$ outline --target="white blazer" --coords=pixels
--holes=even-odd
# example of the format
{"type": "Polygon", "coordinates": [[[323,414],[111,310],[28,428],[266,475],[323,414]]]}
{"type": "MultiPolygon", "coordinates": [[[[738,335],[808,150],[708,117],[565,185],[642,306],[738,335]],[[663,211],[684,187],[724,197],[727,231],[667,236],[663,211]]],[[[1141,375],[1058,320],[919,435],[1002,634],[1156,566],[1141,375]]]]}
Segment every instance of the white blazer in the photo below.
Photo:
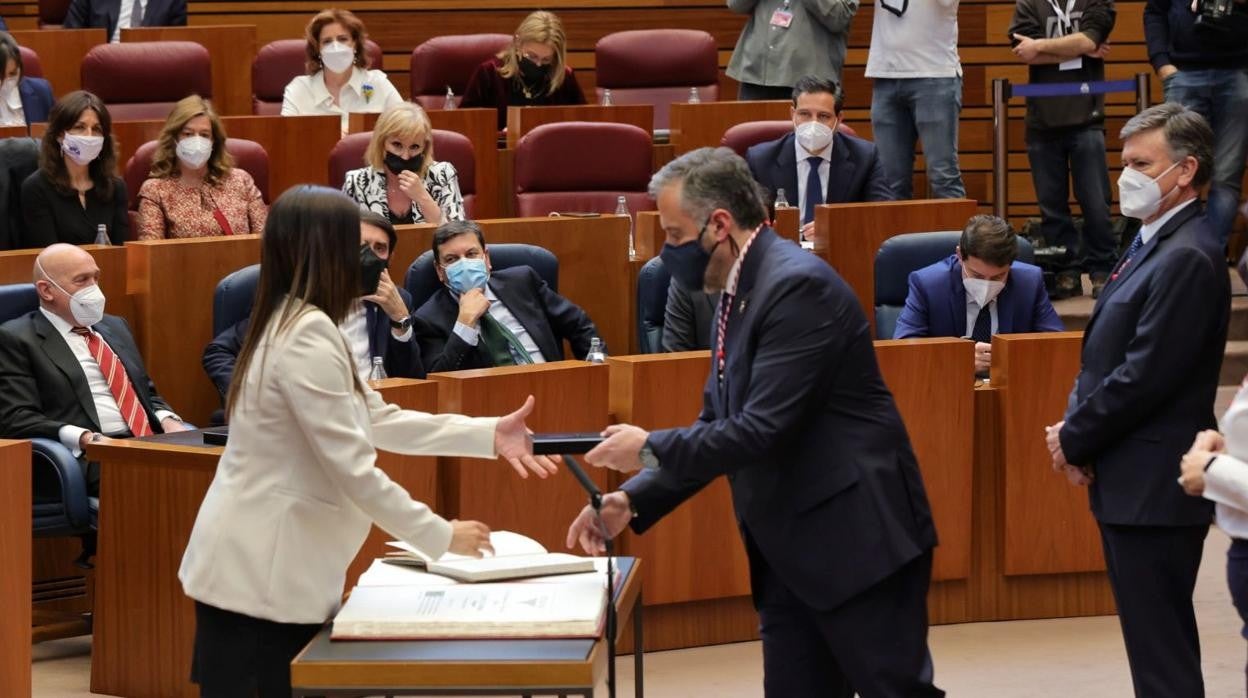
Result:
{"type": "Polygon", "coordinates": [[[1205,498],[1216,502],[1216,524],[1230,536],[1239,539],[1248,539],[1248,388],[1247,378],[1220,422],[1220,428],[1225,437],[1226,453],[1218,456],[1205,473],[1205,498]]]}
{"type": "Polygon", "coordinates": [[[351,79],[341,88],[338,104],[334,104],[332,97],[325,84],[322,70],[310,75],[295,76],[284,91],[281,116],[341,114],[341,126],[343,133],[348,129],[349,113],[379,113],[403,101],[400,94],[390,81],[384,71],[353,67],[351,79]]]}
{"type": "Polygon", "coordinates": [[[494,458],[494,432],[498,419],[420,413],[385,404],[373,389],[355,390],[355,367],[343,335],[325,313],[305,305],[286,329],[278,333],[273,321],[247,372],[243,393],[232,414],[228,442],[210,487],[202,503],[178,574],[185,592],[191,598],[225,610],[282,623],[322,623],[339,607],[346,569],[365,540],[372,523],[437,558],[448,550],[451,536],[451,524],[417,501],[375,465],[376,448],[403,454],[494,458]]]}

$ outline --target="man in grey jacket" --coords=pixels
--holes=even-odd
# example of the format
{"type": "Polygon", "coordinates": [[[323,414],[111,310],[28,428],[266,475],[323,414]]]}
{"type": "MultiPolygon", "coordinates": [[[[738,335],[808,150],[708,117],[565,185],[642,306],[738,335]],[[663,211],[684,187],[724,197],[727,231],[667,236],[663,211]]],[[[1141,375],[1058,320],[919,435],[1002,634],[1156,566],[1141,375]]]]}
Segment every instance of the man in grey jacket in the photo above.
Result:
{"type": "Polygon", "coordinates": [[[727,70],[728,75],[740,83],[738,100],[791,99],[793,86],[800,77],[809,75],[840,83],[850,25],[859,5],[859,0],[727,0],[727,7],[734,12],[751,15],[736,45],[727,70]]]}

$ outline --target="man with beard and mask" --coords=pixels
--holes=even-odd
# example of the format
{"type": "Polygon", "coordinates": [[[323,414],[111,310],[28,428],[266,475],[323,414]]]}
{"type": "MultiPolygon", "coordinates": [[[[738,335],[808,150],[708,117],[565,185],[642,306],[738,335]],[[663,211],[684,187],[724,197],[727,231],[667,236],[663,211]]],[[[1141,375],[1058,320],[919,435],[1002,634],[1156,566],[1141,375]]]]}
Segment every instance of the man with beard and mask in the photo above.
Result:
{"type": "Polygon", "coordinates": [[[905,306],[897,320],[893,338],[930,337],[964,337],[975,341],[976,374],[985,375],[991,366],[991,337],[996,334],[1064,331],[1064,327],[1048,297],[1039,267],[1015,260],[1018,248],[1017,236],[1007,222],[995,216],[976,215],[965,226],[956,252],[945,259],[911,273],[905,306]]]}
{"type": "MultiPolygon", "coordinates": [[[[101,437],[138,437],[183,430],[187,428],[156,390],[125,319],[104,313],[106,300],[99,286],[100,270],[91,255],[79,247],[59,242],[44,249],[36,258],[33,277],[40,304],[39,309],[0,325],[0,438],[46,438],[61,442],[80,460],[86,444],[101,437]]],[[[90,496],[98,496],[99,467],[83,462],[90,496]]]]}
{"type": "Polygon", "coordinates": [[[1176,465],[1200,432],[1217,427],[1213,411],[1228,330],[1229,279],[1221,249],[1199,202],[1199,190],[1212,178],[1214,133],[1201,115],[1179,104],[1167,103],[1145,110],[1128,121],[1121,131],[1123,172],[1118,184],[1122,214],[1141,220],[1142,228],[1115,266],[1094,308],[1083,336],[1081,366],[1063,420],[1046,429],[1053,467],[1077,485],[1089,487],[1091,510],[1099,526],[1110,582],[1113,589],[1136,696],[1198,698],[1204,695],[1199,642],[1192,596],[1213,509],[1211,501],[1186,496],[1176,481],[1176,465]]]}
{"type": "Polygon", "coordinates": [[[432,254],[436,273],[443,286],[415,312],[417,336],[430,373],[564,360],[563,341],[568,341],[576,358],[584,360],[598,331],[584,310],[552,290],[532,267],[522,266],[493,270],[481,227],[471,221],[454,221],[437,228],[432,241],[432,254]]]}
{"type": "MultiPolygon", "coordinates": [[[[340,327],[350,346],[359,376],[363,380],[369,379],[375,358],[382,358],[385,371],[388,377],[424,378],[426,374],[419,348],[414,339],[413,318],[410,312],[411,300],[407,292],[392,283],[386,267],[397,242],[395,228],[383,217],[373,212],[362,212],[360,225],[362,278],[365,289],[361,301],[340,327]]],[[[227,394],[237,358],[246,336],[249,319],[244,319],[214,338],[204,350],[202,361],[203,367],[224,400],[227,394]]]]}
{"type": "Polygon", "coordinates": [[[794,132],[779,139],[752,146],[747,152],[746,159],[755,178],[776,199],[778,190],[783,189],[787,201],[799,208],[803,239],[812,239],[815,206],[820,204],[883,201],[894,200],[895,196],[874,143],[836,131],[844,100],[840,86],[829,80],[808,76],[798,80],[792,91],[794,132]]]}
{"type": "Polygon", "coordinates": [[[727,476],[750,564],[753,601],[759,613],[766,697],[812,696],[933,697],[945,695],[933,685],[933,668],[927,644],[927,595],[936,536],[924,485],[905,427],[879,369],[868,322],[852,290],[827,263],[779,236],[765,224],[766,209],[744,161],[728,149],[702,148],[670,162],[650,182],[667,240],[661,254],[666,268],[683,286],[721,292],[701,415],[691,427],[650,431],[622,423],[604,430],[605,440],[585,455],[587,463],[624,472],[643,471],[603,498],[601,520],[588,507],[574,520],[565,541],[595,555],[604,552],[603,533],[615,537],[629,526],[640,535],[719,476],[727,476]]]}
{"type": "Polygon", "coordinates": [[[365,210],[380,214],[396,224],[425,223],[439,225],[448,220],[463,220],[465,216],[464,201],[459,187],[457,171],[450,162],[435,160],[431,121],[425,111],[417,104],[404,102],[389,109],[380,116],[375,126],[364,158],[367,166],[346,172],[342,190],[365,210]]]}
{"type": "Polygon", "coordinates": [[[552,12],[536,11],[527,16],[517,28],[513,41],[495,57],[482,63],[471,76],[460,107],[497,108],[499,130],[505,129],[507,122],[507,110],[509,106],[579,105],[587,103],[571,67],[566,64],[566,35],[561,22],[552,12]]]}

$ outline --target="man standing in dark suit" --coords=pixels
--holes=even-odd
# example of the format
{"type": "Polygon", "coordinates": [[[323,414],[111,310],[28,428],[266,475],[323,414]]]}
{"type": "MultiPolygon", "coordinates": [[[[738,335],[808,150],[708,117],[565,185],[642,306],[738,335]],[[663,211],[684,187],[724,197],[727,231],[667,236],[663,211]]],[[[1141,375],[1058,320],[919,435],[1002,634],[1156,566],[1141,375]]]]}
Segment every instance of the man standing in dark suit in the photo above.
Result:
{"type": "Polygon", "coordinates": [[[110,42],[119,42],[121,28],[168,26],[185,26],[187,22],[187,0],[72,0],[63,23],[64,28],[105,28],[110,42]]]}
{"type": "MultiPolygon", "coordinates": [[[[629,424],[607,427],[605,440],[585,456],[589,463],[622,471],[645,470],[604,498],[603,522],[612,537],[630,524],[640,534],[720,475],[727,476],[750,563],[753,597],[761,618],[766,697],[849,696],[912,698],[945,695],[932,684],[933,670],[927,646],[927,594],[936,536],[922,479],[900,415],[878,369],[870,329],[854,294],[829,265],[765,227],[766,210],[744,161],[729,150],[703,148],[680,157],[657,173],[650,184],[668,240],[661,255],[672,276],[687,287],[721,291],[702,414],[691,427],[650,432],[629,424]]],[[[604,549],[595,513],[587,508],[572,522],[567,541],[593,553],[604,549]]]]}
{"type": "Polygon", "coordinates": [[[868,141],[841,133],[837,129],[843,105],[843,95],[839,86],[831,81],[808,76],[799,80],[793,89],[793,106],[791,110],[795,131],[777,140],[758,144],[748,149],[746,159],[755,179],[768,190],[774,201],[782,188],[786,200],[797,205],[801,213],[802,235],[808,240],[813,229],[814,207],[820,204],[894,200],[895,196],[885,172],[875,145],[868,141]]]}
{"type": "Polygon", "coordinates": [[[1054,467],[1077,484],[1089,485],[1092,512],[1098,522],[1137,697],[1198,698],[1204,695],[1199,644],[1192,595],[1212,512],[1212,502],[1187,496],[1176,482],[1175,467],[1200,430],[1216,428],[1213,409],[1228,327],[1229,283],[1225,261],[1201,209],[1197,191],[1211,178],[1213,134],[1201,115],[1178,104],[1168,103],[1142,111],[1122,128],[1124,170],[1119,181],[1122,214],[1142,220],[1143,227],[1113,271],[1094,308],[1083,338],[1082,365],[1063,421],[1047,429],[1054,467]]]}
{"type": "Polygon", "coordinates": [[[1006,221],[995,216],[976,215],[965,226],[955,253],[947,258],[911,273],[905,306],[898,318],[893,336],[897,339],[916,337],[963,337],[975,341],[976,373],[985,374],[991,366],[991,336],[998,334],[1063,331],[1064,327],[1048,298],[1040,268],[1015,260],[1018,249],[1017,235],[1006,221]]]}
{"type": "Polygon", "coordinates": [[[563,341],[568,340],[577,359],[585,359],[594,338],[601,336],[584,310],[551,290],[534,270],[527,266],[493,270],[481,228],[473,221],[451,221],[438,228],[433,237],[432,250],[436,272],[443,286],[415,312],[418,339],[430,373],[437,372],[564,360],[563,341]]]}
{"type": "MultiPolygon", "coordinates": [[[[112,437],[144,436],[187,429],[157,391],[147,371],[125,320],[104,314],[105,297],[98,287],[99,269],[90,254],[76,246],[55,243],[38,255],[34,270],[35,285],[40,301],[39,309],[0,325],[0,436],[7,438],[46,438],[60,441],[78,457],[87,443],[102,435],[112,437]]],[[[86,473],[90,494],[98,493],[98,467],[86,473]]]]}

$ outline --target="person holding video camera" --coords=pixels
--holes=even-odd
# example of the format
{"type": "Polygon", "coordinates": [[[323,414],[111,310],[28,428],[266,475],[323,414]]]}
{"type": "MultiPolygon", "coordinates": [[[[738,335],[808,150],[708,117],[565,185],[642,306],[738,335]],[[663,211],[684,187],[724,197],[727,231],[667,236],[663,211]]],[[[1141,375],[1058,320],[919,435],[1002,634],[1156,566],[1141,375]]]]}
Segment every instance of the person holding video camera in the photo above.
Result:
{"type": "Polygon", "coordinates": [[[1148,0],[1144,12],[1145,34],[1150,62],[1163,84],[1165,101],[1183,104],[1204,116],[1214,131],[1214,160],[1212,184],[1208,195],[1207,217],[1218,244],[1225,246],[1235,219],[1240,197],[1248,145],[1248,65],[1248,0],[1148,0]]]}

